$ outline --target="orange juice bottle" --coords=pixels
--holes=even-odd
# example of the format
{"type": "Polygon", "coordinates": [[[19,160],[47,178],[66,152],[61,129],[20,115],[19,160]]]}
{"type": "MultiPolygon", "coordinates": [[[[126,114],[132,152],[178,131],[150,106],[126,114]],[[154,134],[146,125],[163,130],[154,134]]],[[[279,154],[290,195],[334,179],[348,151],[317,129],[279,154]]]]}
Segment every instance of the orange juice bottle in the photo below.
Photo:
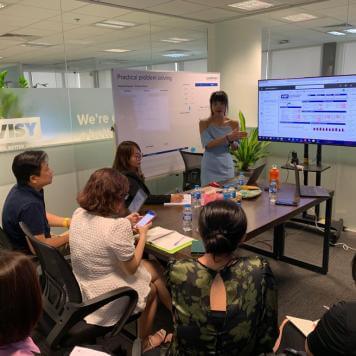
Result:
{"type": "Polygon", "coordinates": [[[274,164],[269,171],[269,182],[270,184],[272,180],[275,180],[277,184],[277,189],[280,189],[280,172],[277,166],[277,165],[274,164]]]}

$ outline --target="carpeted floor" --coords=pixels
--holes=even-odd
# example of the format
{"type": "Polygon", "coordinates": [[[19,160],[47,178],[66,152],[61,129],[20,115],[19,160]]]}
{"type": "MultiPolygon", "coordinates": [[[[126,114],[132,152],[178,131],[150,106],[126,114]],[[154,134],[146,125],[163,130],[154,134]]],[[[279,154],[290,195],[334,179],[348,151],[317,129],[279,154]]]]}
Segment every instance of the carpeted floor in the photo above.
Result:
{"type": "MultiPolygon", "coordinates": [[[[354,254],[352,250],[346,251],[340,246],[330,248],[329,272],[326,276],[309,271],[278,261],[268,259],[278,285],[279,321],[283,319],[285,315],[289,315],[314,320],[319,318],[325,311],[324,305],[328,306],[340,300],[356,300],[356,289],[351,276],[351,261],[354,254]]],[[[321,264],[322,248],[322,239],[320,235],[302,230],[287,228],[286,233],[286,242],[285,255],[316,264],[321,264]]],[[[160,307],[155,324],[155,330],[162,328],[172,330],[172,320],[165,308],[160,307]]],[[[271,246],[273,238],[271,230],[248,242],[254,246],[268,250],[271,246]]],[[[356,233],[344,232],[338,242],[356,248],[356,233]]],[[[49,355],[54,353],[49,353],[40,335],[36,334],[36,338],[42,350],[42,355],[49,355]]],[[[241,255],[253,254],[245,250],[240,250],[241,255]]],[[[55,355],[63,355],[62,351],[55,355]]]]}
{"type": "MultiPolygon", "coordinates": [[[[283,319],[286,314],[290,315],[313,320],[319,318],[325,311],[324,305],[328,306],[340,300],[356,300],[356,288],[352,279],[351,272],[351,261],[355,252],[351,250],[346,251],[340,246],[336,247],[330,247],[329,271],[327,275],[322,275],[281,262],[269,259],[270,264],[278,284],[279,320],[283,319]]],[[[287,228],[286,245],[285,254],[308,262],[321,265],[322,251],[322,236],[317,234],[295,229],[287,228]]],[[[344,232],[338,242],[343,243],[356,248],[356,233],[344,232]]],[[[265,242],[272,241],[272,232],[268,232],[260,236],[253,242],[256,247],[266,248],[265,242]],[[256,241],[264,241],[262,244],[256,241]]]]}

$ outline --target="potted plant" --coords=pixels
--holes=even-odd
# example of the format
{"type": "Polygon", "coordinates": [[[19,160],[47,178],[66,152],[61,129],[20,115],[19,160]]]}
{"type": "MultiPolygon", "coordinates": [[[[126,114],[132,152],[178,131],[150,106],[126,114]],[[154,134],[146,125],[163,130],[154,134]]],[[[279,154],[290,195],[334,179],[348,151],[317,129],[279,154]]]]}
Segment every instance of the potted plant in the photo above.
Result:
{"type": "MultiPolygon", "coordinates": [[[[5,70],[0,73],[0,118],[19,118],[23,115],[22,111],[20,107],[19,99],[18,95],[6,87],[8,83],[6,79],[8,72],[9,71],[5,70]]],[[[19,84],[18,82],[20,88],[28,88],[28,83],[23,74],[19,78],[19,84]]]]}
{"type": "MultiPolygon", "coordinates": [[[[232,154],[235,165],[238,171],[247,171],[254,165],[256,161],[267,156],[268,154],[267,148],[271,142],[266,142],[258,141],[258,128],[256,127],[251,130],[247,138],[241,139],[237,148],[229,152],[232,154]]],[[[246,121],[244,115],[240,110],[239,114],[240,130],[242,131],[246,131],[246,121]]]]}

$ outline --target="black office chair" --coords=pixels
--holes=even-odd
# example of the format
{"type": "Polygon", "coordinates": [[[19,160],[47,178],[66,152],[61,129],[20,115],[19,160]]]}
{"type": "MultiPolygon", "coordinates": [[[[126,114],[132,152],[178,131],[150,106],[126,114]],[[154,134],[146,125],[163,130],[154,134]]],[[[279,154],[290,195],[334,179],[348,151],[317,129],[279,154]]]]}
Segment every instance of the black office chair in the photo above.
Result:
{"type": "Polygon", "coordinates": [[[0,249],[13,250],[13,248],[10,240],[6,234],[0,226],[0,249]]]}
{"type": "Polygon", "coordinates": [[[195,153],[187,151],[181,150],[180,149],[180,153],[184,162],[185,167],[185,171],[183,173],[183,188],[182,186],[183,191],[193,189],[195,185],[201,185],[200,176],[201,169],[202,153],[195,153]]]}
{"type": "MultiPolygon", "coordinates": [[[[81,292],[77,281],[69,264],[57,249],[41,242],[33,236],[26,225],[20,221],[20,227],[24,232],[28,240],[32,245],[39,259],[42,270],[43,314],[39,324],[40,329],[44,334],[49,347],[53,349],[78,345],[96,344],[99,337],[104,338],[107,345],[112,348],[113,343],[109,344],[123,329],[126,324],[138,318],[138,314],[132,314],[137,305],[138,295],[136,291],[128,287],[119,288],[87,301],[83,302],[81,292]],[[111,302],[120,298],[127,306],[118,322],[114,326],[104,327],[85,323],[84,317],[111,302]]],[[[132,341],[139,349],[140,343],[136,335],[130,335],[132,341]]],[[[129,335],[125,332],[125,338],[129,335]]]]}

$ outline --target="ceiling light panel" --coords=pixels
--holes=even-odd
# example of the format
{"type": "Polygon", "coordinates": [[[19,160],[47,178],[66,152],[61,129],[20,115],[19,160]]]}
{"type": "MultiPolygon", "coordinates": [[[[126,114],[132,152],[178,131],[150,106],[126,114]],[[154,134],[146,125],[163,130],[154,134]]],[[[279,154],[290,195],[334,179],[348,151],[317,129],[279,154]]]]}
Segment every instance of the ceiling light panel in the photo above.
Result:
{"type": "Polygon", "coordinates": [[[120,29],[132,27],[136,26],[136,24],[131,22],[120,21],[112,20],[108,20],[104,21],[95,23],[95,26],[107,28],[120,29]]]}
{"type": "Polygon", "coordinates": [[[191,41],[191,39],[175,37],[173,37],[166,39],[162,39],[161,42],[176,43],[174,44],[178,43],[187,42],[191,41]]]}
{"type": "Polygon", "coordinates": [[[109,24],[98,22],[100,23],[96,23],[95,26],[100,27],[115,29],[123,29],[124,27],[125,26],[121,26],[109,24]]]}
{"type": "Polygon", "coordinates": [[[330,31],[326,33],[336,36],[345,36],[346,34],[342,32],[336,31],[330,31]]]}
{"type": "Polygon", "coordinates": [[[249,11],[254,11],[268,8],[274,6],[274,4],[268,2],[256,0],[248,0],[250,1],[236,2],[238,3],[229,4],[228,6],[242,10],[249,11]]]}
{"type": "Polygon", "coordinates": [[[104,52],[119,53],[124,53],[132,51],[133,50],[125,49],[108,49],[103,51],[106,51],[104,52]]]}
{"type": "Polygon", "coordinates": [[[351,34],[356,34],[356,28],[350,28],[343,31],[351,34]]]}
{"type": "Polygon", "coordinates": [[[42,42],[28,42],[23,44],[20,46],[27,47],[50,47],[54,46],[53,44],[42,42]]]}
{"type": "Polygon", "coordinates": [[[163,56],[171,58],[181,58],[189,56],[187,55],[189,54],[181,53],[165,53],[167,54],[163,54],[163,56]]]}
{"type": "Polygon", "coordinates": [[[103,23],[111,24],[121,26],[127,27],[131,27],[136,26],[136,23],[122,21],[110,20],[106,20],[108,21],[103,21],[103,23]]]}
{"type": "Polygon", "coordinates": [[[291,22],[299,22],[311,20],[318,18],[318,17],[311,14],[305,13],[301,13],[292,15],[286,16],[281,18],[291,22]]]}

